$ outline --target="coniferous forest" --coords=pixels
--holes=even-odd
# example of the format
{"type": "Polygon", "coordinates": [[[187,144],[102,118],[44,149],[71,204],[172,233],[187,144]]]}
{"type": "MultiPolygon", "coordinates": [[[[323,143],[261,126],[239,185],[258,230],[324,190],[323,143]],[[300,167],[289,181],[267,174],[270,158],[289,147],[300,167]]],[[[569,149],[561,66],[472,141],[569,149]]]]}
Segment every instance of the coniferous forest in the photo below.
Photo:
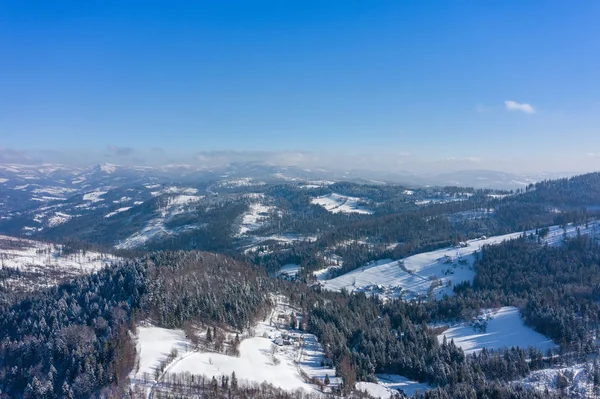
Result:
{"type": "MultiPolygon", "coordinates": [[[[596,337],[600,321],[600,248],[596,237],[578,230],[575,236],[563,238],[559,245],[544,245],[545,225],[574,223],[582,229],[594,220],[594,214],[584,206],[593,199],[580,193],[599,189],[594,175],[541,183],[511,198],[499,200],[470,199],[471,203],[449,203],[363,220],[346,220],[320,236],[316,241],[290,244],[263,256],[173,250],[117,252],[121,258],[96,272],[63,281],[39,290],[18,294],[3,288],[0,310],[0,398],[71,398],[136,397],[127,380],[136,360],[135,332],[139,321],[151,319],[160,327],[188,329],[194,322],[232,331],[243,331],[268,314],[273,305],[273,295],[283,295],[305,314],[299,328],[316,335],[324,348],[327,361],[334,365],[342,382],[340,393],[353,396],[356,381],[376,382],[376,374],[398,374],[432,387],[418,398],[541,398],[566,397],[561,390],[539,391],[517,383],[533,371],[588,361],[594,389],[600,388],[600,370],[594,357],[598,352],[596,337]],[[346,262],[337,272],[341,274],[380,256],[397,258],[450,245],[484,230],[500,233],[534,228],[534,232],[501,244],[483,247],[476,255],[474,280],[454,286],[452,295],[436,300],[426,298],[383,300],[363,293],[329,292],[312,283],[309,274],[323,265],[314,261],[317,254],[339,241],[374,236],[402,243],[395,247],[360,244],[345,246],[337,252],[346,262]],[[437,339],[444,323],[472,320],[482,309],[513,306],[520,310],[525,324],[555,341],[558,349],[546,353],[533,348],[510,348],[467,355],[452,341],[437,339]],[[470,234],[468,225],[453,222],[442,215],[479,206],[478,200],[495,209],[494,218],[482,220],[470,234]],[[290,281],[274,277],[273,270],[286,263],[297,263],[304,269],[298,279],[290,281]],[[551,220],[540,210],[555,204],[569,206],[551,220]]],[[[232,386],[223,382],[202,384],[185,376],[172,379],[172,392],[163,397],[294,397],[273,387],[232,386]]],[[[100,250],[84,241],[63,242],[64,251],[100,250]]],[[[16,271],[6,268],[1,278],[10,279],[16,271]]]]}

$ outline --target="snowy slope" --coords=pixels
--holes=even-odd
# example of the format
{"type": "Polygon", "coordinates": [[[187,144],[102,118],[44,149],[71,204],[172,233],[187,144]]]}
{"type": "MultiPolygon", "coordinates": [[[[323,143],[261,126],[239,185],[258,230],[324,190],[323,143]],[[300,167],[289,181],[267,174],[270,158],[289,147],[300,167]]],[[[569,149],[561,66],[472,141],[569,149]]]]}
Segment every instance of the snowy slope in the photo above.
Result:
{"type": "Polygon", "coordinates": [[[238,235],[243,235],[248,233],[259,228],[264,224],[267,219],[269,214],[275,210],[275,207],[265,205],[259,202],[250,204],[249,210],[242,215],[242,220],[238,235]]]}
{"type": "Polygon", "coordinates": [[[496,310],[485,312],[489,317],[485,331],[474,328],[470,323],[463,323],[453,326],[438,336],[438,340],[442,343],[444,335],[448,341],[453,340],[456,345],[461,348],[468,354],[479,352],[484,348],[493,350],[513,347],[518,346],[524,348],[531,347],[535,347],[540,350],[545,351],[556,347],[552,340],[524,325],[518,309],[514,307],[503,307],[496,310]]]}
{"type": "Polygon", "coordinates": [[[398,375],[383,374],[381,375],[377,375],[378,383],[362,382],[356,383],[356,389],[367,393],[374,398],[381,398],[386,399],[392,397],[400,390],[410,398],[418,392],[423,392],[430,388],[427,384],[419,383],[398,375]]]}
{"type": "Polygon", "coordinates": [[[65,278],[73,277],[78,275],[91,273],[119,259],[111,255],[90,251],[65,254],[61,245],[57,245],[7,236],[0,236],[0,266],[19,270],[22,274],[6,280],[13,287],[30,291],[40,287],[46,287],[52,285],[65,278]]]}
{"type": "Polygon", "coordinates": [[[234,371],[240,383],[249,382],[261,382],[265,381],[286,390],[294,390],[300,388],[312,390],[310,385],[301,380],[293,360],[277,353],[276,357],[281,360],[279,364],[273,363],[270,353],[272,343],[270,339],[261,337],[255,337],[244,340],[240,345],[240,357],[234,357],[216,353],[197,353],[190,356],[177,363],[170,371],[174,373],[189,372],[196,375],[216,376],[229,375],[234,371]]]}
{"type": "MultiPolygon", "coordinates": [[[[196,195],[180,194],[182,195],[169,195],[166,199],[163,205],[158,208],[158,216],[150,220],[141,230],[136,232],[118,244],[116,248],[122,249],[139,247],[156,237],[163,236],[167,236],[173,233],[164,224],[175,216],[185,212],[196,203],[205,197],[196,195]]],[[[115,213],[104,216],[107,217],[114,216],[115,213]]],[[[124,211],[127,209],[120,208],[124,211]]]]}
{"type": "Polygon", "coordinates": [[[252,328],[255,336],[244,339],[240,345],[240,357],[233,357],[218,353],[194,353],[185,357],[170,369],[171,373],[189,372],[196,375],[216,376],[229,375],[234,371],[240,383],[260,383],[265,381],[283,389],[290,390],[302,389],[313,393],[316,387],[303,379],[302,373],[312,378],[324,380],[326,374],[333,378],[336,369],[321,366],[320,363],[323,358],[323,350],[314,335],[300,332],[296,333],[302,336],[303,345],[278,346],[273,342],[284,334],[294,332],[276,323],[276,315],[283,314],[289,314],[292,310],[286,303],[284,299],[280,298],[279,303],[273,311],[268,321],[260,322],[252,328]]]}
{"type": "Polygon", "coordinates": [[[350,272],[331,280],[321,281],[323,288],[339,292],[343,288],[351,292],[356,291],[372,292],[385,297],[398,297],[401,288],[405,293],[405,299],[419,295],[426,295],[434,279],[438,279],[442,285],[434,290],[438,298],[445,294],[452,295],[453,285],[466,281],[474,279],[474,271],[472,266],[475,258],[475,254],[483,245],[496,244],[506,240],[518,237],[522,233],[515,233],[506,235],[493,237],[485,239],[468,241],[468,247],[460,248],[452,247],[414,255],[400,261],[381,260],[350,272]],[[452,282],[452,286],[447,286],[448,281],[452,282]]]}
{"type": "Polygon", "coordinates": [[[154,327],[139,327],[137,333],[139,367],[131,373],[132,384],[144,387],[147,393],[154,389],[161,389],[159,384],[155,384],[155,370],[159,364],[167,358],[172,349],[177,349],[177,357],[171,361],[165,370],[165,374],[176,374],[189,372],[194,375],[203,375],[209,378],[225,375],[230,376],[234,371],[240,384],[267,382],[286,390],[302,389],[306,392],[315,392],[318,388],[304,379],[303,375],[323,381],[327,374],[334,381],[335,369],[321,366],[321,361],[324,357],[323,349],[314,335],[292,330],[278,322],[278,316],[290,314],[294,309],[289,306],[283,297],[278,297],[278,303],[267,320],[260,322],[244,333],[239,349],[239,357],[229,356],[222,353],[206,352],[193,349],[181,330],[172,330],[154,327]],[[285,334],[294,334],[298,337],[302,337],[302,344],[288,345],[278,345],[274,343],[285,334]]]}
{"type": "Polygon", "coordinates": [[[118,209],[112,212],[111,212],[104,216],[104,218],[109,218],[119,213],[124,212],[132,208],[133,207],[122,207],[118,209]]]}
{"type": "Polygon", "coordinates": [[[333,193],[325,196],[317,197],[312,199],[311,203],[322,207],[332,213],[347,213],[370,214],[374,213],[370,210],[366,209],[359,204],[364,201],[360,198],[340,195],[340,194],[333,193]]]}
{"type": "MultiPolygon", "coordinates": [[[[384,298],[396,298],[402,290],[405,299],[413,298],[419,295],[426,295],[434,283],[434,291],[436,298],[453,294],[453,286],[464,281],[472,281],[475,275],[473,265],[476,254],[484,245],[495,245],[507,240],[518,238],[523,232],[517,232],[509,234],[467,241],[465,247],[451,247],[414,255],[398,261],[387,259],[371,263],[331,280],[323,280],[319,282],[325,289],[336,291],[342,290],[372,293],[384,298]]],[[[558,245],[562,242],[564,233],[562,228],[558,226],[552,226],[549,233],[543,240],[550,245],[558,245]]],[[[581,234],[599,234],[600,230],[598,223],[589,223],[588,228],[580,226],[581,234]]],[[[569,225],[566,231],[567,237],[574,237],[577,233],[577,226],[569,225]]],[[[527,231],[528,235],[536,231],[527,231]]]]}
{"type": "Polygon", "coordinates": [[[567,367],[560,367],[544,369],[531,372],[528,376],[518,382],[526,386],[543,392],[547,389],[551,392],[559,392],[557,384],[559,376],[570,376],[567,380],[571,384],[564,389],[572,398],[586,398],[593,397],[591,388],[593,387],[589,377],[593,378],[586,367],[586,364],[577,364],[567,367]]]}
{"type": "Polygon", "coordinates": [[[139,367],[131,373],[131,377],[137,379],[142,379],[145,372],[150,379],[154,379],[155,371],[161,361],[166,359],[173,349],[182,352],[186,351],[191,345],[182,330],[175,330],[151,326],[137,327],[137,346],[139,367]]]}

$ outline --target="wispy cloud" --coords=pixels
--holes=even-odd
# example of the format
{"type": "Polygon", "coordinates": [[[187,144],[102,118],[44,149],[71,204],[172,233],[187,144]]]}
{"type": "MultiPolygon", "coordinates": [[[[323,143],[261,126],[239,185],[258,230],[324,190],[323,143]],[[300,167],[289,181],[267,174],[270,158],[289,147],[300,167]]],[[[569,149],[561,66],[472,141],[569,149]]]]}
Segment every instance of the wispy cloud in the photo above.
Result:
{"type": "Polygon", "coordinates": [[[110,144],[107,148],[107,149],[114,154],[120,156],[126,156],[131,155],[134,151],[134,149],[130,147],[119,147],[111,145],[110,144]]]}
{"type": "Polygon", "coordinates": [[[441,161],[448,162],[469,162],[478,163],[482,162],[482,159],[478,157],[449,157],[444,159],[441,161]]]}
{"type": "Polygon", "coordinates": [[[588,157],[595,158],[600,158],[600,152],[594,153],[595,152],[590,152],[586,154],[588,157]]]}
{"type": "Polygon", "coordinates": [[[4,148],[0,146],[0,163],[30,163],[34,161],[28,154],[23,151],[16,150],[8,148],[4,148]]]}
{"type": "Polygon", "coordinates": [[[506,100],[504,103],[507,110],[510,111],[518,111],[523,112],[528,114],[532,114],[535,113],[535,109],[531,104],[525,103],[521,103],[516,101],[510,100],[506,100]]]}

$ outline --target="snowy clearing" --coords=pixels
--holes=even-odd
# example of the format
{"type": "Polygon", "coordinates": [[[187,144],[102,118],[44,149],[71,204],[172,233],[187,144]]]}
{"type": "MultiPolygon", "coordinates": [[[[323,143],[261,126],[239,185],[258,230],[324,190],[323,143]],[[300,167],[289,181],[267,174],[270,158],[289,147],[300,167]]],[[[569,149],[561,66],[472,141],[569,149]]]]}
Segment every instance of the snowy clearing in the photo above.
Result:
{"type": "Polygon", "coordinates": [[[111,212],[104,216],[104,218],[109,218],[119,213],[124,212],[132,208],[133,207],[123,207],[111,212]]]}
{"type": "MultiPolygon", "coordinates": [[[[166,204],[160,206],[157,210],[159,215],[148,222],[146,226],[118,244],[114,247],[120,249],[135,248],[143,245],[150,240],[156,237],[163,236],[167,236],[174,233],[165,227],[165,223],[175,216],[185,212],[204,197],[203,196],[183,195],[167,196],[166,204]]],[[[190,228],[194,228],[192,225],[190,228]]]]}
{"type": "Polygon", "coordinates": [[[251,231],[255,230],[259,228],[264,224],[268,217],[270,213],[274,211],[275,207],[271,206],[267,206],[260,203],[253,203],[249,205],[249,210],[242,215],[242,219],[238,235],[242,235],[246,234],[251,231]]]}
{"type": "MultiPolygon", "coordinates": [[[[384,298],[398,298],[402,292],[404,300],[426,295],[431,291],[438,299],[446,295],[452,295],[454,286],[464,281],[473,281],[475,274],[473,267],[476,254],[484,245],[495,245],[507,240],[518,238],[523,232],[517,232],[499,236],[470,240],[457,246],[422,253],[408,257],[398,261],[387,259],[372,262],[362,267],[330,280],[319,281],[323,288],[334,291],[345,289],[350,292],[365,292],[384,298]]],[[[561,245],[565,232],[558,226],[552,226],[543,241],[549,245],[561,245]]],[[[579,226],[581,234],[591,234],[595,236],[600,232],[598,222],[590,222],[587,227],[579,226]]],[[[577,233],[577,226],[570,225],[566,227],[566,237],[574,237],[577,233]]],[[[533,230],[526,234],[535,234],[533,230]]]]}
{"type": "Polygon", "coordinates": [[[544,369],[531,372],[528,376],[516,382],[543,392],[547,389],[551,392],[555,392],[559,391],[558,384],[558,380],[559,376],[567,376],[567,380],[570,385],[565,388],[565,392],[571,396],[568,397],[574,397],[583,398],[592,397],[591,393],[593,384],[590,381],[588,372],[585,364],[578,364],[568,367],[561,367],[544,369]]]}
{"type": "Polygon", "coordinates": [[[108,192],[105,191],[95,191],[84,194],[82,200],[87,201],[94,203],[95,202],[103,201],[102,197],[101,199],[100,197],[108,192]]]}
{"type": "Polygon", "coordinates": [[[451,340],[467,354],[479,352],[484,348],[492,350],[509,348],[518,346],[522,348],[534,347],[542,351],[557,348],[552,340],[524,325],[519,310],[514,307],[502,307],[502,308],[486,312],[473,323],[461,323],[448,329],[438,336],[438,341],[442,342],[445,336],[448,341],[451,340]],[[486,325],[484,328],[478,326],[486,325]]]}
{"type": "Polygon", "coordinates": [[[289,329],[289,322],[280,322],[280,318],[284,315],[288,316],[293,310],[280,297],[280,301],[267,321],[259,322],[253,329],[254,336],[244,339],[240,345],[240,357],[229,356],[219,353],[194,353],[184,358],[170,369],[171,373],[189,372],[196,375],[216,376],[229,375],[234,371],[240,383],[260,383],[264,381],[286,390],[303,389],[307,391],[314,391],[317,387],[304,380],[303,375],[323,381],[328,374],[332,380],[335,373],[335,369],[320,366],[324,351],[314,335],[289,329]],[[283,339],[286,335],[294,336],[298,341],[290,345],[282,345],[283,339]]]}
{"type": "Polygon", "coordinates": [[[29,291],[42,287],[50,286],[65,278],[91,273],[114,261],[119,260],[115,256],[91,251],[81,252],[81,251],[70,254],[63,254],[63,246],[13,237],[0,235],[0,259],[2,266],[20,270],[21,276],[5,280],[12,286],[29,291]]]}
{"type": "Polygon", "coordinates": [[[137,348],[139,365],[138,372],[132,371],[131,377],[139,380],[143,379],[144,373],[147,373],[149,378],[154,380],[155,372],[160,363],[165,360],[174,348],[179,352],[186,352],[191,346],[190,342],[185,338],[185,333],[181,330],[167,329],[153,326],[137,327],[137,348]]]}
{"type": "Polygon", "coordinates": [[[311,199],[311,204],[315,204],[320,206],[332,213],[349,213],[368,214],[372,214],[372,211],[364,208],[360,203],[365,201],[360,198],[340,195],[338,194],[335,193],[311,199]]]}
{"type": "Polygon", "coordinates": [[[55,227],[59,225],[63,224],[67,222],[71,219],[74,218],[72,217],[74,216],[59,212],[56,212],[54,215],[48,218],[47,223],[49,227],[55,227]]]}
{"type": "Polygon", "coordinates": [[[431,388],[426,384],[410,380],[405,377],[398,375],[383,374],[381,375],[377,375],[378,383],[360,382],[356,383],[356,389],[368,393],[371,397],[387,399],[401,391],[408,396],[411,397],[417,392],[423,392],[431,388]]]}
{"type": "Polygon", "coordinates": [[[287,264],[283,266],[282,266],[277,274],[282,275],[293,277],[297,276],[301,269],[301,266],[296,264],[287,264]]]}
{"type": "Polygon", "coordinates": [[[175,194],[190,195],[194,195],[198,193],[198,190],[194,188],[184,187],[171,186],[163,189],[162,193],[175,194]]]}
{"type": "MultiPolygon", "coordinates": [[[[165,369],[165,375],[169,374],[190,373],[194,375],[203,375],[210,379],[214,376],[218,378],[223,375],[230,376],[234,371],[240,384],[261,383],[265,381],[286,390],[302,389],[307,392],[318,392],[317,386],[308,381],[313,378],[322,381],[329,375],[332,385],[340,382],[335,376],[335,369],[322,366],[323,349],[314,335],[290,329],[289,318],[294,309],[288,305],[283,297],[277,297],[277,304],[269,317],[244,333],[239,348],[239,357],[229,356],[221,352],[207,352],[194,349],[181,330],[172,330],[154,327],[139,327],[137,333],[139,368],[131,373],[132,384],[143,386],[148,394],[155,389],[163,389],[160,384],[156,385],[157,368],[161,362],[169,361],[169,355],[173,349],[177,349],[177,354],[165,369]]],[[[163,377],[158,378],[163,381],[163,377]]]]}

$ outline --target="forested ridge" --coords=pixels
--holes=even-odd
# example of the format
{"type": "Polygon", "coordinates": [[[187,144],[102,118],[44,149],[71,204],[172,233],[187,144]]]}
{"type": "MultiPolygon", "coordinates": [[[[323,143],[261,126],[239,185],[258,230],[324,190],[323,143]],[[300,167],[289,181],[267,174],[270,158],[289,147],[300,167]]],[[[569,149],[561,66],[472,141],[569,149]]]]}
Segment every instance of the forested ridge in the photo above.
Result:
{"type": "MultiPolygon", "coordinates": [[[[597,238],[579,234],[555,246],[541,245],[539,238],[547,232],[543,226],[575,222],[583,226],[595,217],[593,203],[599,182],[596,174],[570,179],[539,183],[516,195],[492,199],[483,191],[471,190],[469,200],[432,205],[393,214],[345,218],[341,215],[323,217],[330,227],[313,242],[288,243],[271,252],[226,255],[193,251],[128,252],[132,258],[45,290],[17,297],[5,291],[0,311],[0,398],[49,398],[127,397],[127,377],[134,366],[136,350],[132,335],[139,320],[150,320],[160,327],[185,329],[193,322],[241,332],[272,309],[272,294],[284,295],[307,315],[302,326],[319,338],[329,362],[335,366],[348,394],[356,381],[374,381],[377,373],[399,374],[433,387],[419,398],[537,398],[562,396],[525,389],[514,382],[535,370],[585,359],[598,351],[594,335],[600,325],[600,251],[597,238]],[[454,295],[440,300],[383,301],[360,294],[323,292],[308,285],[310,272],[321,267],[323,252],[332,250],[345,261],[339,272],[345,272],[381,256],[397,258],[447,245],[482,234],[511,232],[537,228],[538,234],[483,248],[475,261],[475,281],[454,286],[454,295]],[[552,354],[529,348],[512,348],[500,351],[486,351],[468,356],[451,341],[438,342],[439,327],[429,327],[433,323],[468,320],[485,308],[516,305],[522,312],[524,323],[554,340],[561,348],[552,354]],[[286,282],[270,276],[286,262],[302,265],[304,276],[297,282],[286,282]],[[447,216],[463,212],[478,212],[486,217],[455,220],[447,216]],[[576,199],[586,189],[592,194],[576,199]],[[553,206],[565,206],[559,213],[553,206]]],[[[66,240],[66,250],[93,249],[84,242],[66,240]]],[[[341,185],[335,190],[358,195],[358,187],[341,185]]],[[[262,392],[263,397],[286,397],[271,387],[262,392]]],[[[226,235],[214,236],[215,249],[228,240],[226,235]]],[[[293,190],[280,197],[291,203],[297,200],[293,190]]],[[[594,367],[594,379],[600,386],[600,370],[594,367]]],[[[251,395],[250,391],[234,390],[231,395],[251,395]]],[[[189,232],[187,245],[200,238],[189,232]]],[[[214,398],[225,394],[214,390],[214,398]]]]}
{"type": "Polygon", "coordinates": [[[127,376],[133,367],[135,359],[135,345],[129,330],[135,330],[135,319],[150,318],[159,326],[180,327],[195,321],[239,329],[245,327],[270,306],[269,295],[280,282],[268,278],[264,272],[221,255],[195,252],[160,252],[139,259],[119,263],[88,276],[84,276],[0,308],[0,330],[2,334],[0,353],[3,360],[0,366],[0,389],[5,397],[42,398],[82,398],[101,393],[119,395],[127,385],[127,376]]]}

